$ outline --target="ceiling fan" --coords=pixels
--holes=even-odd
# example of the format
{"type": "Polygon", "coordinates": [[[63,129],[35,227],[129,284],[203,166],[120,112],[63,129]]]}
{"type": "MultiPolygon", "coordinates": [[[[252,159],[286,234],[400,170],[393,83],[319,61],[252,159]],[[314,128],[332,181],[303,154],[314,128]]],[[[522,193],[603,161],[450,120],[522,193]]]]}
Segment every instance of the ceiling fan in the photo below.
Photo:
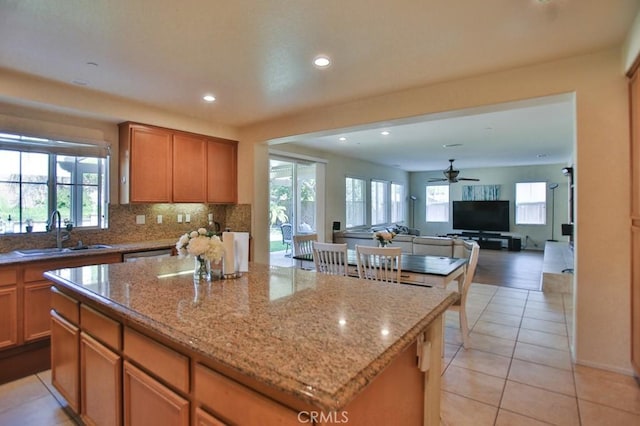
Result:
{"type": "Polygon", "coordinates": [[[458,169],[454,169],[453,166],[454,159],[449,159],[450,164],[449,168],[442,171],[445,177],[440,179],[436,178],[434,179],[430,179],[429,182],[444,181],[450,183],[455,183],[459,181],[480,181],[476,178],[466,178],[458,177],[460,172],[458,169]]]}

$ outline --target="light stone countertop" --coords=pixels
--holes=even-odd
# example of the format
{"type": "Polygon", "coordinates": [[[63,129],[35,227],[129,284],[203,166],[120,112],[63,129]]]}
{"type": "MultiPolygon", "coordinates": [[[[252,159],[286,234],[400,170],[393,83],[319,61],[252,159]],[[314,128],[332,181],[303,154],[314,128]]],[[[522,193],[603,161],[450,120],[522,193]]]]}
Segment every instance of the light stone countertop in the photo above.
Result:
{"type": "Polygon", "coordinates": [[[60,252],[55,252],[44,254],[23,256],[13,251],[5,253],[0,253],[0,265],[6,265],[30,262],[55,259],[79,257],[115,253],[128,253],[151,250],[171,248],[176,246],[177,238],[171,239],[133,242],[116,244],[109,244],[110,248],[71,250],[60,252]]]}
{"type": "Polygon", "coordinates": [[[64,288],[164,337],[226,366],[243,375],[326,410],[340,410],[418,337],[440,315],[459,297],[458,293],[441,289],[407,285],[392,285],[344,277],[331,276],[303,270],[250,263],[250,271],[239,278],[195,285],[192,278],[194,258],[171,257],[116,264],[98,265],[47,272],[45,276],[64,288]]]}

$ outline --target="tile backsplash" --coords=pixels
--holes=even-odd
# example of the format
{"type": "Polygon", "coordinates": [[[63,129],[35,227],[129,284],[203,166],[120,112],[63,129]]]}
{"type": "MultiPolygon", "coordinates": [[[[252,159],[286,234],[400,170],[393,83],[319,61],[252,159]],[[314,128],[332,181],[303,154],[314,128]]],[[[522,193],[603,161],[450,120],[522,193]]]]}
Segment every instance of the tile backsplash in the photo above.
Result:
{"type": "MultiPolygon", "coordinates": [[[[202,227],[209,227],[208,214],[213,214],[213,221],[212,230],[215,230],[215,223],[219,224],[219,230],[224,231],[226,227],[233,231],[244,232],[250,232],[251,224],[251,204],[233,205],[176,204],[130,204],[126,205],[110,205],[109,210],[109,229],[95,230],[73,229],[70,240],[64,242],[65,247],[73,246],[81,240],[85,244],[113,244],[153,240],[176,239],[186,232],[202,227]],[[144,217],[144,224],[138,224],[136,219],[144,217]],[[182,215],[182,223],[177,223],[178,215],[182,215]],[[162,223],[158,224],[158,216],[162,216],[162,223]],[[185,222],[187,214],[191,222],[185,222]]],[[[30,234],[20,234],[0,235],[0,253],[6,253],[17,249],[55,247],[55,234],[38,232],[30,234]]]]}

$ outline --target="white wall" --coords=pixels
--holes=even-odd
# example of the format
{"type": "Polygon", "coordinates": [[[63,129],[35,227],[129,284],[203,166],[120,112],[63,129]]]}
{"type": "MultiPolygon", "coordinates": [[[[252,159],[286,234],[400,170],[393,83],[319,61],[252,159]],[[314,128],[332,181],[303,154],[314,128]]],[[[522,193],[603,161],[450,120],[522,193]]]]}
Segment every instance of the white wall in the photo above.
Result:
{"type": "MultiPolygon", "coordinates": [[[[501,185],[500,192],[500,199],[510,201],[510,234],[522,236],[524,245],[526,236],[530,237],[526,248],[531,249],[543,250],[545,241],[551,238],[551,217],[552,191],[547,189],[547,225],[516,225],[514,220],[515,186],[516,182],[535,182],[558,183],[559,187],[555,191],[555,218],[554,239],[561,241],[568,241],[567,237],[561,237],[561,224],[568,222],[568,178],[563,175],[561,170],[567,164],[554,164],[556,165],[483,168],[467,169],[461,170],[461,176],[479,178],[481,182],[460,182],[449,185],[450,191],[450,201],[462,200],[462,185],[501,185]]],[[[439,171],[433,172],[418,172],[410,173],[411,195],[417,196],[415,212],[415,224],[421,231],[421,235],[438,235],[452,232],[452,213],[450,208],[450,218],[448,223],[425,223],[425,193],[429,178],[441,178],[443,174],[439,171]]]]}

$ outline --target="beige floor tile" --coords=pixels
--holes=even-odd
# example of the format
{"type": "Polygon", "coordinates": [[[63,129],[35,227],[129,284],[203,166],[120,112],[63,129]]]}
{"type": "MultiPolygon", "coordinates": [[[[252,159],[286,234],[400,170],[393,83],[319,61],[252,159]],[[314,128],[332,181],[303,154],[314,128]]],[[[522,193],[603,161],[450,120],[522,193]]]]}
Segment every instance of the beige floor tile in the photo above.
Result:
{"type": "Polygon", "coordinates": [[[556,293],[533,291],[529,292],[528,300],[544,302],[546,301],[559,303],[563,303],[564,298],[562,293],[556,293]]]}
{"type": "Polygon", "coordinates": [[[25,403],[50,395],[46,388],[38,378],[34,375],[4,384],[0,387],[0,413],[8,410],[25,403]]]}
{"type": "Polygon", "coordinates": [[[539,319],[550,321],[554,321],[564,323],[565,319],[563,312],[554,312],[527,307],[524,311],[524,317],[530,318],[539,319]]]}
{"type": "Polygon", "coordinates": [[[583,366],[576,366],[574,372],[576,387],[578,398],[640,415],[640,388],[632,377],[583,366]]]}
{"type": "Polygon", "coordinates": [[[489,303],[486,308],[487,311],[503,313],[511,315],[522,316],[524,309],[521,307],[502,304],[496,303],[489,303]]]}
{"type": "Polygon", "coordinates": [[[526,299],[528,297],[529,291],[527,290],[512,288],[500,287],[496,292],[496,296],[505,297],[518,298],[522,298],[526,299]]]}
{"type": "Polygon", "coordinates": [[[542,426],[550,424],[545,422],[544,422],[502,409],[499,409],[498,414],[496,421],[495,426],[542,426]]]}
{"type": "Polygon", "coordinates": [[[500,402],[501,395],[504,387],[505,379],[499,378],[485,374],[450,365],[442,377],[442,388],[443,390],[497,407],[500,402]]]}
{"type": "Polygon", "coordinates": [[[506,378],[509,370],[509,366],[511,362],[511,358],[473,349],[472,349],[458,351],[450,364],[453,365],[475,371],[502,378],[506,378]]]}
{"type": "Polygon", "coordinates": [[[635,414],[602,405],[579,399],[578,402],[581,416],[582,426],[595,426],[640,425],[640,415],[635,414]]]}
{"type": "Polygon", "coordinates": [[[518,327],[514,327],[502,324],[501,324],[479,320],[473,327],[473,332],[478,333],[485,334],[496,337],[512,340],[516,340],[519,331],[518,327]]]}
{"type": "Polygon", "coordinates": [[[441,394],[441,417],[442,425],[451,426],[480,426],[484,425],[493,426],[496,416],[497,408],[471,399],[448,392],[444,391],[441,394]]]}
{"type": "Polygon", "coordinates": [[[571,371],[559,369],[525,361],[514,359],[511,364],[508,376],[509,380],[537,387],[571,396],[575,396],[575,387],[573,375],[571,371]]]}
{"type": "Polygon", "coordinates": [[[526,302],[526,298],[527,297],[518,299],[504,296],[501,296],[495,295],[491,301],[491,303],[496,304],[503,304],[508,306],[521,307],[521,308],[525,307],[526,302]]]}
{"type": "Polygon", "coordinates": [[[567,334],[567,329],[566,325],[562,323],[531,318],[524,317],[522,321],[521,327],[527,329],[535,330],[555,334],[566,336],[567,334]]]}
{"type": "Polygon", "coordinates": [[[520,329],[517,340],[520,342],[528,343],[536,345],[560,350],[569,351],[568,338],[564,336],[532,330],[524,329],[520,329]]]}
{"type": "Polygon", "coordinates": [[[488,284],[472,283],[469,289],[469,293],[476,293],[492,295],[496,293],[496,292],[500,287],[494,285],[488,284]]]}
{"type": "Polygon", "coordinates": [[[467,303],[472,303],[482,307],[484,307],[490,302],[493,297],[493,296],[480,293],[472,293],[468,293],[467,303]]]}
{"type": "Polygon", "coordinates": [[[472,332],[470,334],[470,348],[492,353],[499,355],[510,357],[512,356],[516,341],[472,332]]]}
{"type": "Polygon", "coordinates": [[[444,330],[444,342],[449,344],[458,345],[462,345],[462,336],[461,332],[459,328],[445,327],[444,330]]]}
{"type": "Polygon", "coordinates": [[[522,318],[521,316],[505,314],[496,312],[488,311],[484,311],[478,320],[484,321],[507,325],[517,327],[519,327],[521,322],[522,318]]]}
{"type": "Polygon", "coordinates": [[[461,347],[461,345],[457,345],[445,343],[444,346],[444,357],[443,362],[445,363],[449,363],[454,357],[461,347]]]}
{"type": "Polygon", "coordinates": [[[544,311],[560,313],[564,314],[564,307],[563,303],[550,302],[544,301],[546,302],[534,301],[527,301],[526,306],[528,308],[544,311]]]}
{"type": "MultiPolygon", "coordinates": [[[[74,424],[71,419],[53,397],[48,392],[45,396],[15,406],[0,413],[0,424],[5,425],[42,425],[53,426],[74,424]]],[[[47,390],[41,385],[42,389],[47,390]]]]}
{"type": "Polygon", "coordinates": [[[576,398],[534,387],[510,381],[507,381],[503,397],[500,408],[504,409],[543,421],[558,425],[579,425],[578,407],[576,398]]]}
{"type": "Polygon", "coordinates": [[[561,369],[572,371],[572,364],[570,354],[569,352],[543,347],[522,342],[517,342],[515,347],[514,358],[561,369]]]}

